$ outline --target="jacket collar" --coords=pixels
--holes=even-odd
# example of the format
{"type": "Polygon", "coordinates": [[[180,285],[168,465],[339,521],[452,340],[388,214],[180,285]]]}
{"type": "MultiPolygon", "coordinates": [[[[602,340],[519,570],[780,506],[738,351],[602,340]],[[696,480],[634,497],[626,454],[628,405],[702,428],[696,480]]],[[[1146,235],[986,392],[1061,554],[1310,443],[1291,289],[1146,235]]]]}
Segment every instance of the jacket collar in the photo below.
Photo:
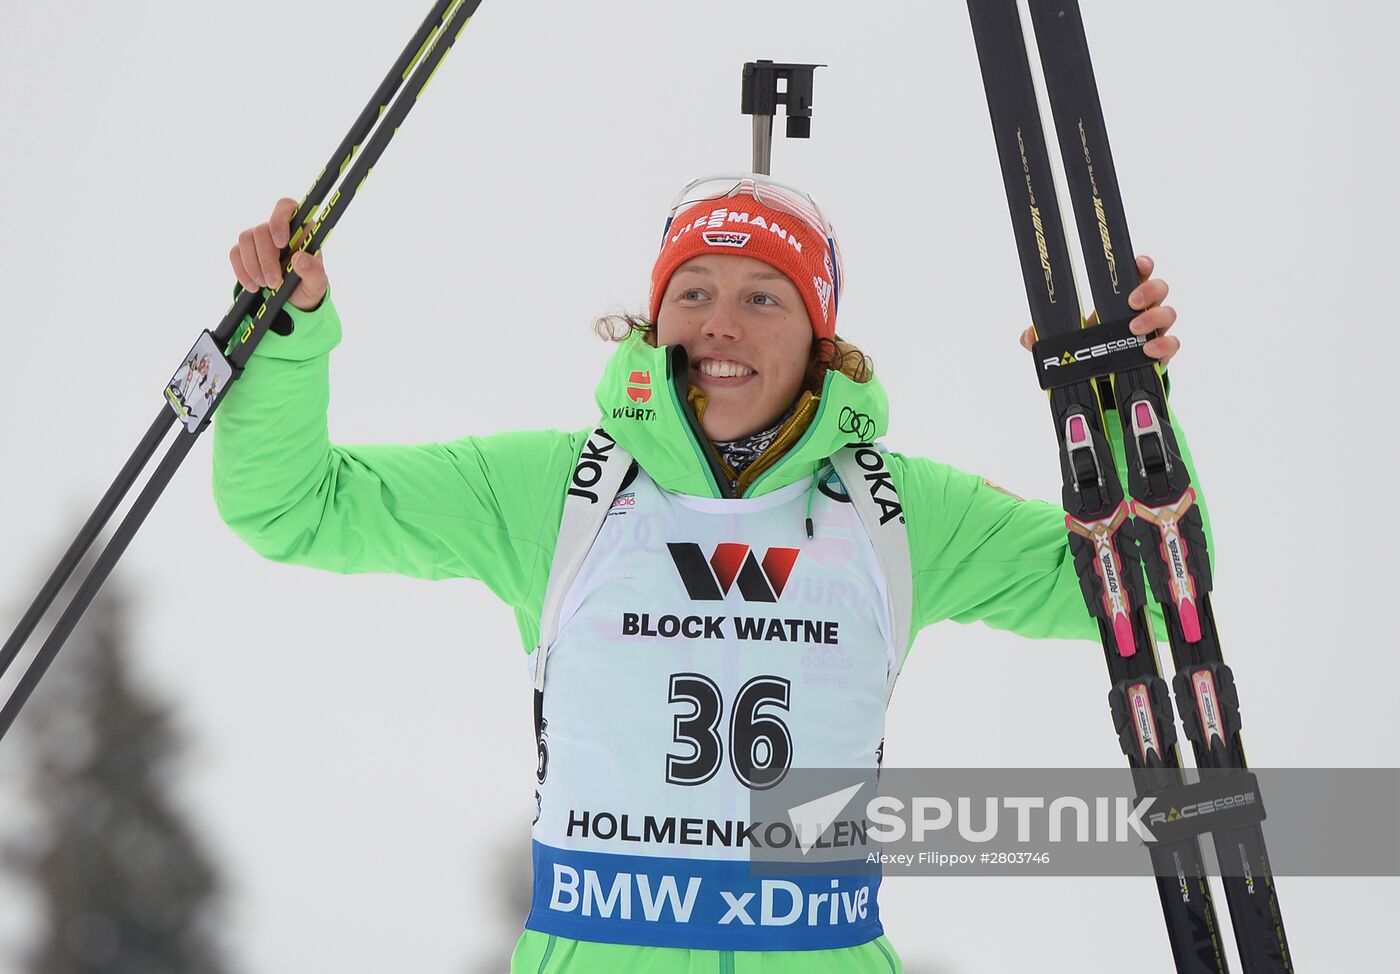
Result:
{"type": "MultiPolygon", "coordinates": [[[[729,496],[729,485],[713,451],[705,440],[688,398],[688,363],[683,347],[652,347],[635,332],[620,344],[607,366],[595,394],[604,431],[633,456],[653,480],[666,491],[709,497],[729,496]]],[[[828,372],[813,418],[803,434],[778,461],[756,477],[743,494],[754,498],[811,476],[830,456],[848,443],[871,442],[887,433],[888,399],[877,377],[858,383],[841,373],[828,372]]]]}

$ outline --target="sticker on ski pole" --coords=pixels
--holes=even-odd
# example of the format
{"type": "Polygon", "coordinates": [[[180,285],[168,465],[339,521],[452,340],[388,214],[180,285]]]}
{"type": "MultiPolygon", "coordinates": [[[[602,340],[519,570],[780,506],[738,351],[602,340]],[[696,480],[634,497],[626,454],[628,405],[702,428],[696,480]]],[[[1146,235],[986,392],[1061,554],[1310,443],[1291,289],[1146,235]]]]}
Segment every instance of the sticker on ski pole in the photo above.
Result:
{"type": "Polygon", "coordinates": [[[228,384],[233,374],[233,369],[218,347],[210,333],[205,330],[171,379],[164,392],[166,400],[190,432],[196,432],[208,417],[214,403],[228,384]]]}

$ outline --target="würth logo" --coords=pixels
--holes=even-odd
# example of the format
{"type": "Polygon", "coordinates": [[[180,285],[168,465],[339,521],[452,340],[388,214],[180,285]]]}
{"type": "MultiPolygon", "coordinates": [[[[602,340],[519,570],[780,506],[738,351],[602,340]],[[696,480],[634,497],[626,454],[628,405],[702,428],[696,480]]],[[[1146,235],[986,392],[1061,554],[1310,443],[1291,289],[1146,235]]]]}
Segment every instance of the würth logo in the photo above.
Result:
{"type": "Polygon", "coordinates": [[[754,602],[776,602],[784,590],[799,552],[797,548],[769,547],[760,563],[748,545],[739,543],[720,543],[708,561],[697,543],[668,543],[668,548],[690,598],[696,601],[721,601],[736,583],[743,600],[754,602]]]}
{"type": "Polygon", "coordinates": [[[627,395],[633,401],[639,403],[645,403],[649,401],[652,395],[650,371],[631,371],[627,395]]]}

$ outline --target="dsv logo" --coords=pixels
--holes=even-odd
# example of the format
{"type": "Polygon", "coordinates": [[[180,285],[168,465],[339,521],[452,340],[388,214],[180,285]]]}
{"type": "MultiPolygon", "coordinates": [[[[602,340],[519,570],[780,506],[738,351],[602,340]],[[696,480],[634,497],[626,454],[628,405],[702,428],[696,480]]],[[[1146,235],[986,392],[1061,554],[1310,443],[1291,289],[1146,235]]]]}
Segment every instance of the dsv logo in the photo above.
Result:
{"type": "Polygon", "coordinates": [[[749,545],[738,543],[719,543],[708,561],[697,543],[668,543],[668,548],[690,598],[695,601],[722,601],[736,583],[743,600],[754,602],[776,602],[783,592],[799,553],[799,548],[769,547],[760,563],[749,545]]]}

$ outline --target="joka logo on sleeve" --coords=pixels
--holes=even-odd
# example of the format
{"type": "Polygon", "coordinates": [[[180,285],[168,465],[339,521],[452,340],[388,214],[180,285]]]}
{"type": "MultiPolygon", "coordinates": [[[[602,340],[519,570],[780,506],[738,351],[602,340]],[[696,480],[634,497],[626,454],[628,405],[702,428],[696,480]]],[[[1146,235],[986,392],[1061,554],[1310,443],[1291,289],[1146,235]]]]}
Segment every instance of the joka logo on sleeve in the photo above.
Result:
{"type": "Polygon", "coordinates": [[[736,583],[743,600],[753,602],[776,602],[784,591],[800,549],[783,547],[769,547],[760,563],[749,546],[741,543],[719,543],[708,561],[697,543],[668,543],[668,548],[690,598],[695,601],[722,601],[736,583]]]}

